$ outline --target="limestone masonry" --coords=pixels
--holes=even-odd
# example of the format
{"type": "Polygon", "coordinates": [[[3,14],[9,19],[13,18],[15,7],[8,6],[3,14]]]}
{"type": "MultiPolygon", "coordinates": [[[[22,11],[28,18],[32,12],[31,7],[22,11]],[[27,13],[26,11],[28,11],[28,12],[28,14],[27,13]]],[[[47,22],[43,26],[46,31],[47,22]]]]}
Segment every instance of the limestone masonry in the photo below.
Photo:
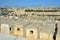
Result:
{"type": "Polygon", "coordinates": [[[53,35],[55,30],[56,24],[57,23],[58,30],[57,35],[57,40],[60,40],[60,30],[59,32],[60,28],[60,9],[56,8],[0,8],[0,33],[7,34],[11,34],[15,36],[25,37],[26,38],[30,38],[42,40],[53,40],[53,35]]]}

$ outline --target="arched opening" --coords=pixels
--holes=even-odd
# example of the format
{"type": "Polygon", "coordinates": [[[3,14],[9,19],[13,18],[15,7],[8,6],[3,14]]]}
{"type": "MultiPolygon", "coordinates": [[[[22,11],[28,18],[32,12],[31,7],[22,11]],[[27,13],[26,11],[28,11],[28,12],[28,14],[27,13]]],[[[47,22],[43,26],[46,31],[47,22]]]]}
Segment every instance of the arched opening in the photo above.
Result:
{"type": "Polygon", "coordinates": [[[10,26],[10,30],[11,32],[11,28],[10,26]]]}
{"type": "Polygon", "coordinates": [[[17,31],[21,30],[19,29],[21,28],[17,28],[17,31]]]}
{"type": "Polygon", "coordinates": [[[30,34],[33,34],[33,31],[31,29],[30,34]]]}

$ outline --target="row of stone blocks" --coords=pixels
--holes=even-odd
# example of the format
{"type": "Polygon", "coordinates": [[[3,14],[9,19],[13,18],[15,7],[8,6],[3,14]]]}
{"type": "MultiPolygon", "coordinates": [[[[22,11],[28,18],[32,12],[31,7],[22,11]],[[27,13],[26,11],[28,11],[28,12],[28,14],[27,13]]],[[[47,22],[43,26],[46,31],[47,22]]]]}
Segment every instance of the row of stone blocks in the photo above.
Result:
{"type": "MultiPolygon", "coordinates": [[[[42,32],[40,31],[40,27],[35,27],[29,26],[31,27],[26,27],[22,25],[17,24],[13,25],[12,26],[8,24],[4,24],[2,23],[0,27],[0,32],[6,34],[11,34],[17,36],[25,37],[29,38],[38,39],[51,40],[53,40],[52,36],[53,38],[53,34],[48,33],[44,32],[42,32]]],[[[49,31],[49,30],[48,29],[48,31],[49,31]]]]}

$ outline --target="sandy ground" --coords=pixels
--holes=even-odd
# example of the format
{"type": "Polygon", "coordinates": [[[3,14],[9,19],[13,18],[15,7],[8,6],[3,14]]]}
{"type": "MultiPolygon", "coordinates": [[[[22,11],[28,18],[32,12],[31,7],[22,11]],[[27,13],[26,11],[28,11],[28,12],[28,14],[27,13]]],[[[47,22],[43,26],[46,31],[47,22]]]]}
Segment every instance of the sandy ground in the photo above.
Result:
{"type": "Polygon", "coordinates": [[[13,35],[4,34],[0,33],[0,40],[36,40],[38,39],[33,39],[21,37],[11,36],[13,35]]]}

